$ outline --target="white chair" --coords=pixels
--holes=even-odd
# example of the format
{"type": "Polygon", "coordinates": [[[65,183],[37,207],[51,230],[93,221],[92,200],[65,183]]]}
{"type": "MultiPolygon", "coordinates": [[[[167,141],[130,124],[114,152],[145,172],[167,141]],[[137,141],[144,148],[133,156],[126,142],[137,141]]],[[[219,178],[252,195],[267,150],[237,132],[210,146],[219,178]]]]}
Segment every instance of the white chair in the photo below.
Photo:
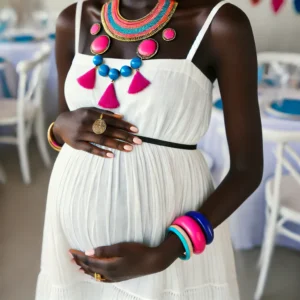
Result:
{"type": "Polygon", "coordinates": [[[18,83],[17,74],[14,65],[0,56],[0,98],[15,98],[17,94],[17,81],[18,83]]]}
{"type": "Polygon", "coordinates": [[[44,30],[48,28],[49,24],[49,13],[47,11],[39,10],[40,11],[35,11],[32,13],[32,17],[35,24],[35,26],[37,29],[41,29],[44,30]]]}
{"type": "Polygon", "coordinates": [[[275,79],[276,83],[279,84],[279,88],[277,87],[278,94],[277,97],[279,98],[284,96],[284,90],[287,88],[295,88],[300,82],[300,54],[296,53],[291,53],[269,52],[262,52],[257,54],[258,66],[268,66],[265,73],[264,72],[263,78],[270,78],[275,79]]]}
{"type": "Polygon", "coordinates": [[[43,160],[46,166],[50,168],[51,162],[47,148],[46,133],[44,123],[44,115],[42,103],[45,85],[48,74],[48,67],[51,48],[48,44],[44,44],[32,60],[22,61],[17,65],[17,71],[19,78],[18,94],[17,99],[0,99],[0,126],[16,126],[16,135],[12,136],[0,136],[0,143],[16,144],[19,151],[19,156],[23,181],[27,184],[31,183],[31,179],[29,166],[27,144],[32,134],[33,125],[37,141],[38,147],[43,160]]]}
{"type": "Polygon", "coordinates": [[[12,8],[8,7],[0,9],[0,22],[4,22],[6,25],[6,27],[7,29],[15,27],[18,21],[18,16],[16,10],[12,8]]]}
{"type": "Polygon", "coordinates": [[[300,225],[300,174],[292,162],[300,167],[300,155],[296,153],[290,144],[295,142],[300,143],[300,132],[294,131],[282,131],[267,129],[263,129],[264,140],[276,143],[275,155],[276,159],[276,166],[274,176],[267,180],[265,188],[266,200],[266,223],[264,240],[261,252],[260,263],[260,273],[254,299],[257,300],[261,299],[266,282],[275,243],[276,234],[280,234],[285,236],[300,243],[300,233],[294,232],[285,226],[289,222],[300,225]]]}

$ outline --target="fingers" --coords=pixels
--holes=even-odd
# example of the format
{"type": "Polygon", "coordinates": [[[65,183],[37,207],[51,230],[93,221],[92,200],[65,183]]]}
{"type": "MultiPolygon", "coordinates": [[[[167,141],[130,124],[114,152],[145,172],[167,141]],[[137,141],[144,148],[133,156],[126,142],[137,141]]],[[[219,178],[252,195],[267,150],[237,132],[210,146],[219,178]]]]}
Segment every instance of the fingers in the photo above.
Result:
{"type": "Polygon", "coordinates": [[[120,258],[109,258],[101,259],[87,256],[81,253],[72,253],[72,254],[74,258],[72,261],[76,263],[84,273],[93,277],[95,273],[100,274],[101,274],[101,276],[105,278],[106,282],[111,282],[117,268],[120,262],[120,258]]]}
{"type": "MultiPolygon", "coordinates": [[[[111,113],[107,114],[102,112],[103,114],[103,119],[107,124],[109,126],[113,127],[130,132],[135,133],[139,132],[137,127],[132,124],[123,120],[123,116],[122,115],[112,114],[111,113]]],[[[89,118],[90,122],[89,126],[90,125],[96,120],[100,118],[101,112],[100,110],[100,112],[96,109],[91,109],[87,111],[82,112],[84,113],[86,118],[89,118]],[[92,116],[88,114],[92,114],[94,116],[92,116]]],[[[92,128],[89,129],[92,130],[92,128]]]]}
{"type": "Polygon", "coordinates": [[[103,146],[121,151],[128,152],[132,151],[133,150],[133,146],[127,143],[125,143],[119,140],[114,139],[105,135],[98,135],[91,133],[87,133],[82,136],[83,140],[95,143],[100,145],[103,146]]]}
{"type": "Polygon", "coordinates": [[[142,140],[134,135],[133,135],[126,131],[112,128],[113,127],[108,127],[105,132],[104,135],[127,142],[131,144],[141,145],[142,144],[142,140]]]}
{"type": "Polygon", "coordinates": [[[108,158],[113,158],[114,156],[114,155],[111,151],[103,149],[93,145],[88,142],[84,141],[78,141],[76,144],[76,149],[85,151],[86,152],[103,157],[108,158]]]}
{"type": "Polygon", "coordinates": [[[138,128],[136,127],[132,124],[123,120],[112,117],[108,115],[103,115],[103,118],[107,124],[107,125],[123,130],[134,133],[138,133],[138,128]]]}
{"type": "Polygon", "coordinates": [[[121,151],[129,152],[133,150],[133,146],[130,144],[135,144],[137,145],[142,144],[142,140],[141,140],[137,137],[133,136],[128,133],[124,131],[119,130],[115,130],[110,128],[111,129],[107,129],[105,133],[101,135],[97,135],[93,133],[87,133],[82,136],[82,140],[94,143],[114,149],[121,151]],[[123,141],[127,141],[127,143],[125,142],[123,141]]]}

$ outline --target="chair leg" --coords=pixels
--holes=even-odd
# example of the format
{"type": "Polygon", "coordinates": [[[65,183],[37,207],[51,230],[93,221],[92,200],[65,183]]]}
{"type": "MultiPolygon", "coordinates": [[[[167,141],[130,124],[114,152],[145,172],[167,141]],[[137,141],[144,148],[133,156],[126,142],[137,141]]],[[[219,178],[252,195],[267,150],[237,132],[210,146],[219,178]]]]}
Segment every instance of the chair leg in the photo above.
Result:
{"type": "Polygon", "coordinates": [[[1,164],[0,166],[0,183],[5,184],[7,180],[5,171],[3,167],[2,166],[1,164]]]}
{"type": "Polygon", "coordinates": [[[19,155],[21,170],[22,175],[24,183],[26,184],[30,184],[31,183],[31,179],[29,165],[28,153],[27,144],[27,139],[26,135],[25,124],[22,124],[22,126],[20,125],[18,126],[17,131],[17,142],[19,155]]]}
{"type": "Polygon", "coordinates": [[[45,165],[48,169],[51,165],[51,161],[50,156],[48,151],[48,147],[45,134],[46,134],[44,123],[44,115],[41,109],[40,108],[37,112],[34,125],[35,127],[35,132],[37,141],[37,145],[42,159],[45,165]]]}
{"type": "Polygon", "coordinates": [[[276,235],[276,223],[268,228],[265,236],[265,240],[261,255],[262,255],[261,260],[261,267],[258,282],[255,293],[254,300],[260,300],[262,296],[266,283],[270,265],[273,253],[276,235]]]}
{"type": "Polygon", "coordinates": [[[260,271],[263,262],[264,256],[264,252],[266,247],[265,246],[267,238],[267,234],[269,218],[268,214],[269,214],[267,210],[269,208],[266,208],[265,219],[265,225],[263,239],[260,254],[257,265],[257,267],[260,271]]]}

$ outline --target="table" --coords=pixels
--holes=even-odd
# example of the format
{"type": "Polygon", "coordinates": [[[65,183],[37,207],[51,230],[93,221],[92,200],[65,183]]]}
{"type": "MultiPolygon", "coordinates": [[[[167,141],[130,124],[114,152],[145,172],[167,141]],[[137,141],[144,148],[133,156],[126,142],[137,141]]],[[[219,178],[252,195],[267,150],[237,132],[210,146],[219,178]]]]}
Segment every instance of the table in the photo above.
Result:
{"type": "MultiPolygon", "coordinates": [[[[55,59],[55,55],[54,51],[55,41],[51,40],[47,40],[47,43],[50,43],[52,50],[50,61],[50,69],[49,76],[47,84],[45,91],[45,98],[43,102],[44,108],[46,113],[46,117],[52,119],[57,115],[58,105],[58,94],[57,73],[55,59]]],[[[26,59],[30,59],[34,54],[40,47],[43,42],[0,42],[0,57],[2,57],[16,66],[19,61],[26,59]]]]}
{"type": "MultiPolygon", "coordinates": [[[[233,244],[235,249],[250,249],[261,244],[263,237],[263,232],[265,224],[265,210],[264,189],[267,178],[274,174],[275,160],[272,150],[274,148],[274,144],[264,142],[264,171],[262,183],[259,187],[229,219],[233,244]]],[[[222,111],[213,110],[211,123],[208,131],[199,144],[199,147],[211,155],[214,160],[214,164],[213,175],[217,183],[220,182],[224,161],[220,149],[220,145],[227,143],[224,136],[218,134],[218,128],[224,128],[224,120],[222,111]]],[[[300,131],[300,122],[273,118],[261,112],[262,122],[263,128],[271,128],[281,130],[296,130],[300,131]]],[[[276,96],[276,90],[272,89],[260,91],[260,105],[263,106],[266,100],[276,96]]],[[[278,237],[277,244],[300,250],[300,244],[283,237],[278,237]]],[[[300,98],[300,91],[287,91],[287,97],[295,97],[300,98]]],[[[298,153],[300,153],[300,145],[295,145],[298,153]]],[[[218,97],[215,92],[215,100],[218,97]]]]}

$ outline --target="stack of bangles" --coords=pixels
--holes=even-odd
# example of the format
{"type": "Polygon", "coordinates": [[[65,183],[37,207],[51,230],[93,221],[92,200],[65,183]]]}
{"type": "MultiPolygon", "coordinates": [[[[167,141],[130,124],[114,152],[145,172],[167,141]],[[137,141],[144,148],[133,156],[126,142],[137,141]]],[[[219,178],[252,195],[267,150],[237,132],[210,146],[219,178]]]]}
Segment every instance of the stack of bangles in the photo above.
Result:
{"type": "Polygon", "coordinates": [[[184,256],[179,257],[183,260],[189,260],[193,254],[201,254],[205,249],[207,245],[212,243],[214,238],[214,234],[213,227],[204,215],[199,212],[195,211],[191,211],[184,215],[177,218],[167,230],[167,233],[172,233],[176,235],[180,240],[185,250],[184,256]]]}
{"type": "Polygon", "coordinates": [[[53,124],[52,122],[48,129],[47,136],[48,141],[51,147],[55,150],[59,152],[61,150],[62,146],[58,144],[55,140],[53,136],[53,132],[52,131],[54,125],[54,121],[53,124]]]}

